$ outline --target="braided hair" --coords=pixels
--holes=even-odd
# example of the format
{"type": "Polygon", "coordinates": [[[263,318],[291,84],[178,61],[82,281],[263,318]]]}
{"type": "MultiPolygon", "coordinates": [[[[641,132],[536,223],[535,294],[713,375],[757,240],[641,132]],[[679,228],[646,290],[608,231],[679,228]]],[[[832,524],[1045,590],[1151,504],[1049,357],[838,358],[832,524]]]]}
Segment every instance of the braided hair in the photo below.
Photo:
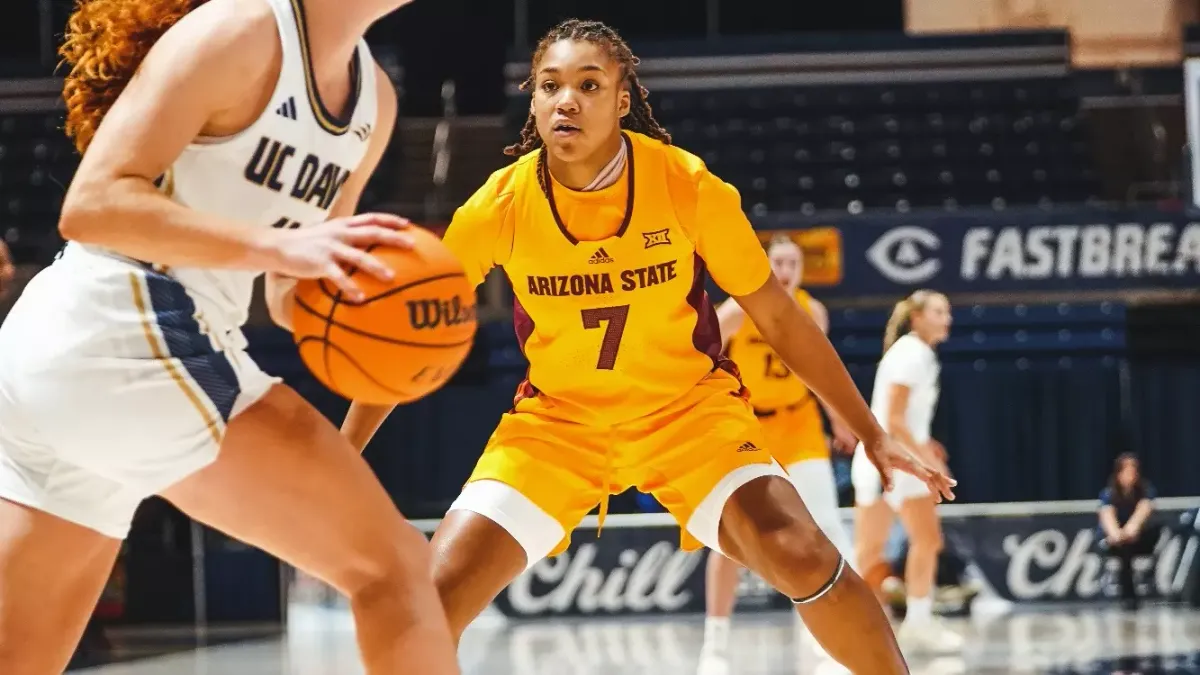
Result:
{"type": "MultiPolygon", "coordinates": [[[[552,28],[539,42],[532,59],[530,76],[520,85],[521,91],[533,91],[537,66],[548,48],[555,43],[564,40],[586,42],[605,48],[610,58],[619,64],[623,81],[628,85],[631,97],[630,113],[621,119],[621,127],[670,144],[671,136],[654,117],[647,99],[648,90],[640,84],[636,71],[639,60],[615,30],[602,22],[574,19],[569,19],[552,28]]],[[[520,140],[504,149],[505,154],[511,156],[521,156],[543,146],[543,142],[537,131],[535,117],[532,109],[520,133],[520,140]]]]}

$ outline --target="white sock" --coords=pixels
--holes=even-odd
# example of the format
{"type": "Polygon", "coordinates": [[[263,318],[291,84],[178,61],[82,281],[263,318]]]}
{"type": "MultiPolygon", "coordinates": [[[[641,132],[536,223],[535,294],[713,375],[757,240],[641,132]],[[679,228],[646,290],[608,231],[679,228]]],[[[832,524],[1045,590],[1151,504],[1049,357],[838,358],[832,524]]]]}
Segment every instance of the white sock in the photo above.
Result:
{"type": "Polygon", "coordinates": [[[720,617],[708,616],[705,621],[704,644],[706,648],[720,651],[724,651],[728,645],[731,621],[729,617],[720,617]]]}
{"type": "Polygon", "coordinates": [[[928,596],[921,598],[917,598],[910,596],[907,599],[905,621],[911,621],[915,623],[922,622],[926,622],[932,620],[932,598],[928,596]]]}

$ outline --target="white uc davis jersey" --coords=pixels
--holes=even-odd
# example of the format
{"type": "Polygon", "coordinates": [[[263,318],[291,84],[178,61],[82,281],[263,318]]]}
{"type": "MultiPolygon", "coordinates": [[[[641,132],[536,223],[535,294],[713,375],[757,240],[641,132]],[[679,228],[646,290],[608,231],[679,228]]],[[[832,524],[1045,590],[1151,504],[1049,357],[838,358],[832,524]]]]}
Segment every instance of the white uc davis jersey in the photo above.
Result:
{"type": "MultiPolygon", "coordinates": [[[[312,75],[301,0],[266,0],[275,12],[282,45],[282,61],[280,75],[270,102],[258,120],[235,136],[217,139],[199,139],[188,146],[163,178],[160,187],[177,202],[190,208],[234,219],[256,227],[294,228],[323,222],[349,175],[362,161],[376,123],[377,97],[374,62],[365,41],[360,43],[350,67],[354,84],[348,119],[338,119],[324,108],[312,75]]],[[[167,273],[179,280],[204,310],[219,313],[230,323],[241,325],[246,321],[256,272],[226,270],[173,268],[167,273]]]]}
{"type": "MultiPolygon", "coordinates": [[[[115,538],[125,537],[138,504],[217,460],[230,420],[249,410],[278,383],[249,357],[240,327],[245,321],[256,273],[208,269],[166,268],[132,260],[102,248],[70,243],[55,262],[33,277],[0,325],[0,498],[26,505],[115,538]]],[[[282,50],[281,70],[270,102],[258,120],[234,137],[204,140],[190,145],[163,176],[159,188],[187,207],[243,223],[249,228],[300,227],[324,220],[350,174],[364,157],[376,118],[375,68],[365,44],[360,44],[351,65],[355,93],[347,120],[336,120],[322,105],[311,76],[300,0],[266,0],[276,17],[282,50]]]]}
{"type": "Polygon", "coordinates": [[[906,414],[906,424],[915,441],[923,444],[930,439],[931,426],[938,399],[940,367],[935,351],[926,343],[911,333],[900,337],[882,357],[876,375],[871,402],[872,412],[887,431],[892,389],[895,385],[905,385],[910,391],[906,414]]]}

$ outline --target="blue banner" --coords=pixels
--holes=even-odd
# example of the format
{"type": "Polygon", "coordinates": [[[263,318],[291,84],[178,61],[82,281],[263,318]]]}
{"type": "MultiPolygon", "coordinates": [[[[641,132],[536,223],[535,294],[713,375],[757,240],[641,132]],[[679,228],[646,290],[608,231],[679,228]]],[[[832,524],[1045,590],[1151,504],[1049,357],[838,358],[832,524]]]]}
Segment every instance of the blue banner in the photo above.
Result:
{"type": "MultiPolygon", "coordinates": [[[[656,524],[607,528],[599,537],[594,526],[577,527],[568,550],[556,558],[540,561],[496,597],[495,606],[507,617],[524,618],[558,616],[674,614],[704,612],[705,600],[705,550],[690,553],[680,550],[678,529],[665,514],[660,518],[651,515],[639,516],[656,524]]],[[[1043,602],[1112,603],[1118,595],[1115,561],[1099,548],[1097,514],[1091,510],[1021,515],[943,515],[942,522],[948,550],[964,562],[983,583],[983,595],[1022,604],[1043,602]]],[[[1200,555],[1200,524],[1180,517],[1186,512],[1176,508],[1157,509],[1147,531],[1156,533],[1153,552],[1135,561],[1135,580],[1142,598],[1169,599],[1182,595],[1200,555]]],[[[752,573],[742,571],[737,593],[737,610],[784,610],[791,602],[752,573]]],[[[843,522],[852,530],[850,509],[842,510],[843,522]]]]}
{"type": "Polygon", "coordinates": [[[1193,221],[1185,215],[1150,211],[1026,210],[1020,211],[944,213],[915,216],[849,217],[842,220],[799,223],[780,217],[760,220],[757,225],[765,231],[793,231],[800,240],[804,231],[835,228],[840,237],[822,237],[805,246],[806,261],[840,260],[835,274],[824,273],[810,284],[823,297],[902,295],[920,286],[950,293],[1200,288],[1200,217],[1193,221]]]}
{"type": "MultiPolygon", "coordinates": [[[[985,516],[944,519],[942,523],[948,548],[974,565],[991,589],[1001,598],[1018,603],[1047,602],[1090,602],[1113,601],[1119,596],[1116,562],[1101,549],[1097,515],[1093,513],[1059,513],[1024,516],[985,516]]],[[[1145,599],[1171,599],[1182,593],[1200,547],[1195,531],[1179,525],[1183,510],[1166,509],[1155,512],[1155,521],[1146,530],[1154,534],[1154,552],[1135,561],[1135,580],[1139,596],[1145,599]]]]}

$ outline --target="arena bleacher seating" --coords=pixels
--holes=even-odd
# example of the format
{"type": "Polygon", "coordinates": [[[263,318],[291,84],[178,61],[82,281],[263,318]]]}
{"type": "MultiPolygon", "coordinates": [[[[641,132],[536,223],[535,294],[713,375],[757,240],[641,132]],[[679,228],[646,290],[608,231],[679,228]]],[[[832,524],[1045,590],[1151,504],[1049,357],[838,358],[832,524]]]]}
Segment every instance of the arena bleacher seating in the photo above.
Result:
{"type": "MultiPolygon", "coordinates": [[[[1033,361],[1050,361],[1063,365],[1063,358],[1115,356],[1123,352],[1126,342],[1126,314],[1124,305],[1112,302],[1091,303],[1018,304],[1002,305],[967,305],[954,308],[952,315],[954,322],[949,340],[938,348],[943,361],[968,361],[993,359],[1008,362],[1023,358],[1025,363],[1033,361]]],[[[887,323],[888,311],[880,309],[841,309],[830,312],[830,338],[844,359],[854,368],[873,369],[882,352],[881,326],[887,323]]]]}
{"type": "Polygon", "coordinates": [[[858,213],[874,207],[905,212],[922,206],[952,210],[965,207],[1005,208],[1009,206],[1084,202],[1093,197],[1096,181],[1089,164],[1074,92],[1068,76],[1008,81],[795,87],[666,92],[650,98],[660,119],[681,146],[701,156],[716,173],[740,188],[747,210],[756,215],[784,211],[812,214],[826,209],[858,213]]]}

